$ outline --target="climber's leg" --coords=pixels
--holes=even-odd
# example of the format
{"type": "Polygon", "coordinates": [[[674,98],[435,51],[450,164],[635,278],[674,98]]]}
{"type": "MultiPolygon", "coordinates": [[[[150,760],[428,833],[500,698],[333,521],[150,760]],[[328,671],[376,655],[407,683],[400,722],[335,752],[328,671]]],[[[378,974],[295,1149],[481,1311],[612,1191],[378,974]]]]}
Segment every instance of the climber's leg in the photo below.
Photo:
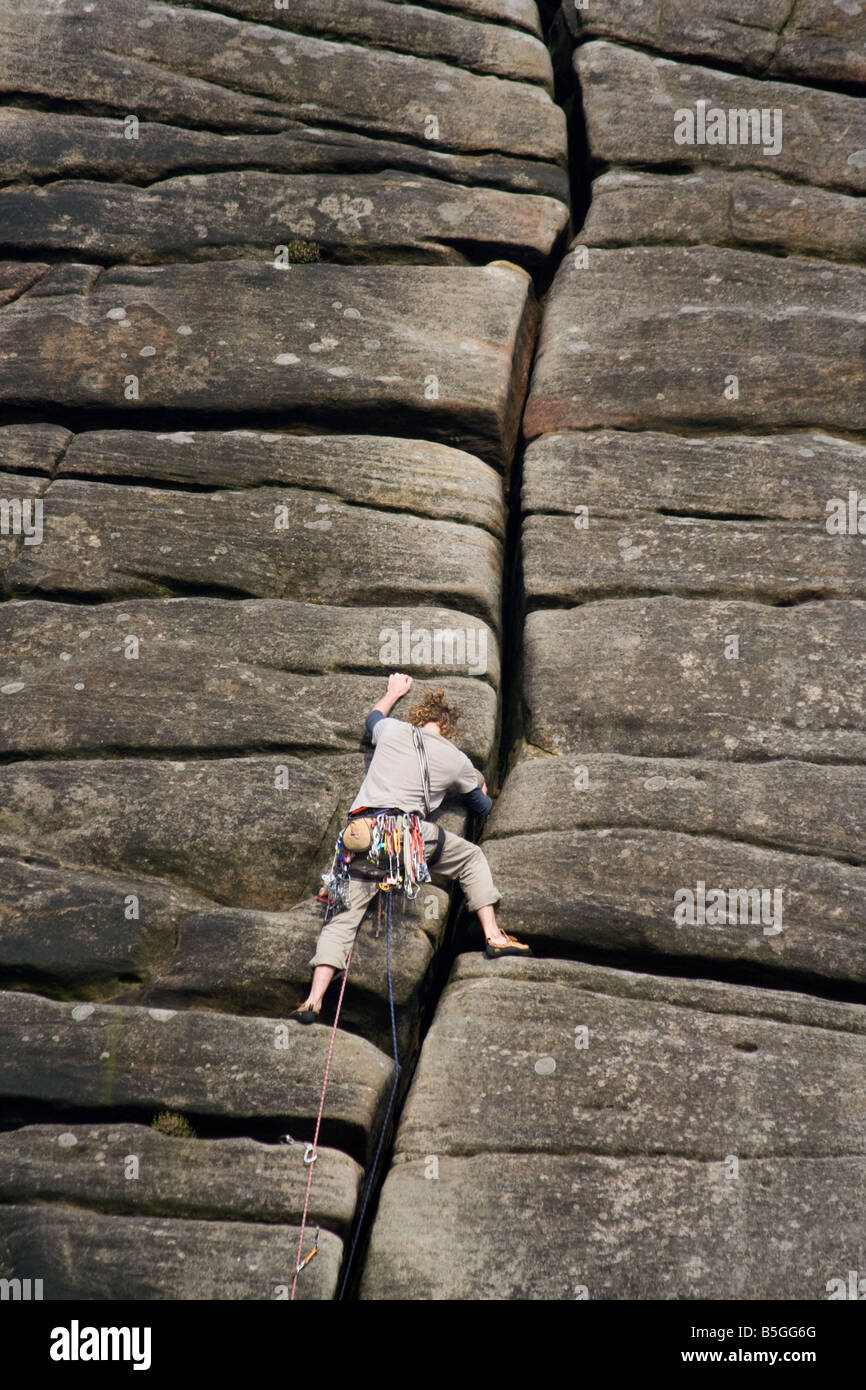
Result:
{"type": "Polygon", "coordinates": [[[379,888],[376,880],[351,877],[349,881],[350,906],[336,914],[322,928],[315,953],[308,963],[315,968],[308,997],[298,1008],[303,1009],[309,1007],[319,1011],[326,991],[336,973],[345,969],[349,952],[355,940],[358,930],[372,898],[379,888]]]}
{"type": "MultiPolygon", "coordinates": [[[[508,939],[497,924],[493,905],[500,900],[501,896],[494,884],[490,868],[482,849],[477,845],[445,830],[445,839],[441,855],[430,871],[448,878],[456,878],[464,892],[468,909],[477,912],[485,937],[491,945],[505,945],[508,939]]],[[[429,858],[437,842],[437,826],[427,821],[422,823],[425,843],[425,857],[429,858]]]]}

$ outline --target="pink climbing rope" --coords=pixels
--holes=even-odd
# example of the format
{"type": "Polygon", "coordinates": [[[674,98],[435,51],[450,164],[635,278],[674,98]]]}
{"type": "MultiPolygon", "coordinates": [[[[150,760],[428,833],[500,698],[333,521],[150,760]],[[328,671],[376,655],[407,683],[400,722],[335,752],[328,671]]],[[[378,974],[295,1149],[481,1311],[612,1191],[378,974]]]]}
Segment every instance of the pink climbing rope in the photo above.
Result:
{"type": "Polygon", "coordinates": [[[309,1170],[296,1261],[295,1271],[291,1289],[290,1300],[294,1301],[298,1278],[302,1268],[302,1254],[306,1223],[308,1214],[315,1161],[317,1156],[317,1148],[338,1024],[353,950],[353,946],[349,951],[339,994],[326,1063],[312,1147],[313,1159],[308,1163],[309,1170]]]}

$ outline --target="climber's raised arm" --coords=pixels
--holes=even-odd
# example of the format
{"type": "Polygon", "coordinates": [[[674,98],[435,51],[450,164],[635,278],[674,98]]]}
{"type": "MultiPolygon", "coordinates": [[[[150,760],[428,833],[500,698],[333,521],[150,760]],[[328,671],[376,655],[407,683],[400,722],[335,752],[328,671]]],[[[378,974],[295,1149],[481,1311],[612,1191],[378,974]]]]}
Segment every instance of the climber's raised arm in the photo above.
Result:
{"type": "Polygon", "coordinates": [[[379,702],[375,705],[367,716],[365,722],[365,728],[368,735],[372,736],[373,729],[380,718],[389,716],[394,706],[411,688],[413,684],[413,678],[405,673],[395,672],[389,676],[386,692],[379,702]]]}

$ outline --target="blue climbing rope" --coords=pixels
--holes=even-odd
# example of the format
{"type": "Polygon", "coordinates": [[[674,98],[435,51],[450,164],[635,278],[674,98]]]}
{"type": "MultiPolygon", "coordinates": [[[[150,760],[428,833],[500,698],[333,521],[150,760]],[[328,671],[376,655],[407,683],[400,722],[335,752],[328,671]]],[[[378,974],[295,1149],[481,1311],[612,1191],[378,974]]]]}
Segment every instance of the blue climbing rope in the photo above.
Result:
{"type": "Polygon", "coordinates": [[[345,1264],[338,1294],[338,1301],[343,1299],[355,1251],[363,1226],[363,1221],[369,1198],[371,1194],[381,1152],[397,1090],[400,1072],[390,959],[392,915],[392,892],[387,890],[386,929],[386,961],[390,1015],[393,1048],[394,1076],[391,1093],[381,1127],[379,1138],[366,1183],[362,1204],[355,1225],[355,1231],[345,1264]]]}

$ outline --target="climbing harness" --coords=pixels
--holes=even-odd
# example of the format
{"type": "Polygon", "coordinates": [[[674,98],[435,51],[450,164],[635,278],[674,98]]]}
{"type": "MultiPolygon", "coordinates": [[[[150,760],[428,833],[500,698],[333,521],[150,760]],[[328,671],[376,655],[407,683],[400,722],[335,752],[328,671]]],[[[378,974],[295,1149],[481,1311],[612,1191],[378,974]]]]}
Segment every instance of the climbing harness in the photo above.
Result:
{"type": "Polygon", "coordinates": [[[402,892],[411,901],[419,894],[421,884],[431,881],[424,853],[424,840],[419,813],[383,810],[367,818],[370,825],[370,846],[365,857],[347,849],[344,843],[345,827],[338,837],[330,870],[322,876],[323,888],[322,899],[325,903],[325,924],[335,914],[350,907],[349,882],[352,877],[377,879],[382,894],[394,889],[402,892]]]}

